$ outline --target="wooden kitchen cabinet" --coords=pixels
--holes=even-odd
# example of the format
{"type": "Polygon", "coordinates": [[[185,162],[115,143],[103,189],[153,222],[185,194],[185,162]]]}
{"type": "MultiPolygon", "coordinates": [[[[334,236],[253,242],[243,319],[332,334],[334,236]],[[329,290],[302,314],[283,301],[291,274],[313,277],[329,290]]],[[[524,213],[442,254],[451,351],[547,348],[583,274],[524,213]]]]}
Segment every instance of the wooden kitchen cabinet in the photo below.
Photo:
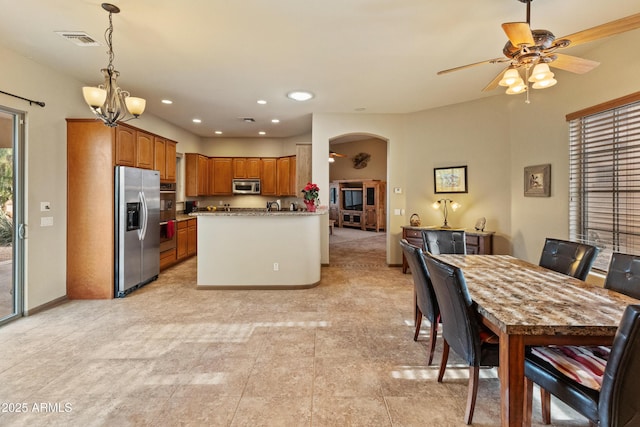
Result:
{"type": "Polygon", "coordinates": [[[185,195],[190,197],[201,196],[205,196],[209,194],[208,188],[209,180],[209,159],[205,156],[195,153],[185,153],[185,195]]]}
{"type": "Polygon", "coordinates": [[[233,158],[213,157],[209,159],[209,195],[232,195],[233,158]]]}
{"type": "Polygon", "coordinates": [[[290,156],[289,159],[290,170],[289,181],[289,187],[288,196],[297,196],[301,197],[302,195],[301,191],[302,187],[298,190],[297,187],[297,176],[296,167],[297,161],[296,156],[290,156]],[[301,192],[298,196],[297,192],[301,192]]]}
{"type": "Polygon", "coordinates": [[[187,243],[187,250],[188,256],[192,256],[197,254],[197,218],[187,220],[188,224],[187,243]]]}
{"type": "Polygon", "coordinates": [[[136,146],[136,129],[124,125],[120,125],[115,128],[115,165],[119,165],[132,167],[136,167],[136,155],[137,151],[136,146]]]}
{"type": "Polygon", "coordinates": [[[264,196],[277,196],[277,158],[262,158],[261,161],[262,168],[261,175],[261,194],[264,196]]]}
{"type": "Polygon", "coordinates": [[[276,179],[277,195],[280,196],[286,196],[290,194],[291,181],[290,180],[291,173],[290,170],[290,157],[282,157],[277,159],[277,175],[276,179]]]}
{"type": "Polygon", "coordinates": [[[154,135],[136,129],[136,167],[146,169],[154,169],[154,135]]]}
{"type": "Polygon", "coordinates": [[[261,179],[261,162],[260,158],[249,158],[233,157],[233,179],[261,179]]]}
{"type": "Polygon", "coordinates": [[[181,261],[188,256],[188,220],[182,220],[177,222],[176,243],[176,255],[177,261],[181,261]]]}
{"type": "Polygon", "coordinates": [[[161,182],[175,182],[176,178],[176,143],[172,141],[156,136],[154,139],[154,165],[153,169],[160,171],[160,178],[161,182]]]}
{"type": "Polygon", "coordinates": [[[119,124],[116,128],[115,151],[115,165],[135,167],[146,169],[154,169],[154,137],[153,135],[126,125],[119,124]]]}
{"type": "MultiPolygon", "coordinates": [[[[493,253],[492,246],[494,232],[490,231],[465,230],[465,241],[467,254],[489,255],[493,253]]],[[[438,228],[434,227],[423,227],[403,226],[402,238],[407,240],[411,244],[426,250],[422,235],[422,230],[438,228]]],[[[407,261],[403,253],[402,266],[402,272],[406,273],[408,266],[407,261]]]]}

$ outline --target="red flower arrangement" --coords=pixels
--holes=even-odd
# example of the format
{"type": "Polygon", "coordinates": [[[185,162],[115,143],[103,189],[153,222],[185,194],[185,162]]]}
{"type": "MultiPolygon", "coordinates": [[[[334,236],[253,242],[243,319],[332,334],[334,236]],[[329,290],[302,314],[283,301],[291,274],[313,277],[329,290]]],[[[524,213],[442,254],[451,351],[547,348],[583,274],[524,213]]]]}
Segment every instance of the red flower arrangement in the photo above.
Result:
{"type": "Polygon", "coordinates": [[[314,201],[318,198],[319,191],[319,187],[315,184],[310,182],[308,182],[302,191],[304,194],[304,198],[305,200],[314,201]]]}

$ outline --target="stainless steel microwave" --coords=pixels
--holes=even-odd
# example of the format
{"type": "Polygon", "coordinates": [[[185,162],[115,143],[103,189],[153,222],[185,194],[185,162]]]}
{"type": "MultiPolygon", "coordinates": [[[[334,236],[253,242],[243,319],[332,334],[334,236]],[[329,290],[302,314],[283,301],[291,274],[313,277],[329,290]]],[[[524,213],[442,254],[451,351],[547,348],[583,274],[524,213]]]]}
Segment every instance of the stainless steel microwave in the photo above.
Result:
{"type": "Polygon", "coordinates": [[[232,181],[233,189],[233,194],[261,194],[260,183],[260,179],[235,179],[232,181]]]}

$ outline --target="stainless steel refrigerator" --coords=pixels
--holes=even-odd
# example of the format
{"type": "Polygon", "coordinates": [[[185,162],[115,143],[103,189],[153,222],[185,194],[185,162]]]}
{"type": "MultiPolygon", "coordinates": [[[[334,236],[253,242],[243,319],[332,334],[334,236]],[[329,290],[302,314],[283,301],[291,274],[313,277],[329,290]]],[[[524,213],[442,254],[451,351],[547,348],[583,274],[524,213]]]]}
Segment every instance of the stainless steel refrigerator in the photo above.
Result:
{"type": "Polygon", "coordinates": [[[160,220],[160,180],[158,171],[121,166],[117,166],[115,172],[115,228],[116,232],[115,241],[115,293],[117,297],[123,297],[131,291],[158,278],[159,270],[160,220]]]}

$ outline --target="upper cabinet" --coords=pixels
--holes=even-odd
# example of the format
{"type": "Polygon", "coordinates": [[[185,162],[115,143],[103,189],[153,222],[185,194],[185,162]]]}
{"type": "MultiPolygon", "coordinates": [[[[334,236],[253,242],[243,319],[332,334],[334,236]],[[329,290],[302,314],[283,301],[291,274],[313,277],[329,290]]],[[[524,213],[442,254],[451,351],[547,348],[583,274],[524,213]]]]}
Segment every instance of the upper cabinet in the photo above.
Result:
{"type": "Polygon", "coordinates": [[[277,196],[277,158],[262,158],[261,161],[262,168],[261,175],[262,176],[261,183],[261,194],[265,196],[277,196]]]}
{"type": "Polygon", "coordinates": [[[249,158],[233,157],[233,179],[241,179],[245,178],[254,179],[261,179],[261,158],[249,158]]]}
{"type": "Polygon", "coordinates": [[[277,177],[276,181],[277,193],[278,196],[282,196],[289,195],[290,191],[290,178],[291,174],[290,167],[290,157],[282,157],[277,159],[277,177]]]}
{"type": "Polygon", "coordinates": [[[136,162],[135,166],[139,168],[148,169],[154,169],[154,135],[136,129],[136,162]]]}
{"type": "Polygon", "coordinates": [[[209,195],[230,195],[232,194],[233,158],[214,157],[209,159],[209,195]]]}
{"type": "Polygon", "coordinates": [[[191,197],[209,195],[208,185],[209,183],[209,175],[208,171],[209,167],[209,162],[207,157],[196,153],[185,153],[185,195],[191,197]]]}
{"type": "Polygon", "coordinates": [[[153,169],[160,171],[160,180],[163,182],[176,182],[176,142],[172,141],[156,136],[154,139],[154,165],[153,169]]]}
{"type": "MultiPolygon", "coordinates": [[[[115,164],[125,166],[136,167],[146,169],[154,169],[156,160],[155,141],[155,136],[147,132],[132,127],[127,125],[120,124],[116,127],[115,150],[115,164]]],[[[175,161],[175,152],[174,154],[174,163],[175,161]]]]}

